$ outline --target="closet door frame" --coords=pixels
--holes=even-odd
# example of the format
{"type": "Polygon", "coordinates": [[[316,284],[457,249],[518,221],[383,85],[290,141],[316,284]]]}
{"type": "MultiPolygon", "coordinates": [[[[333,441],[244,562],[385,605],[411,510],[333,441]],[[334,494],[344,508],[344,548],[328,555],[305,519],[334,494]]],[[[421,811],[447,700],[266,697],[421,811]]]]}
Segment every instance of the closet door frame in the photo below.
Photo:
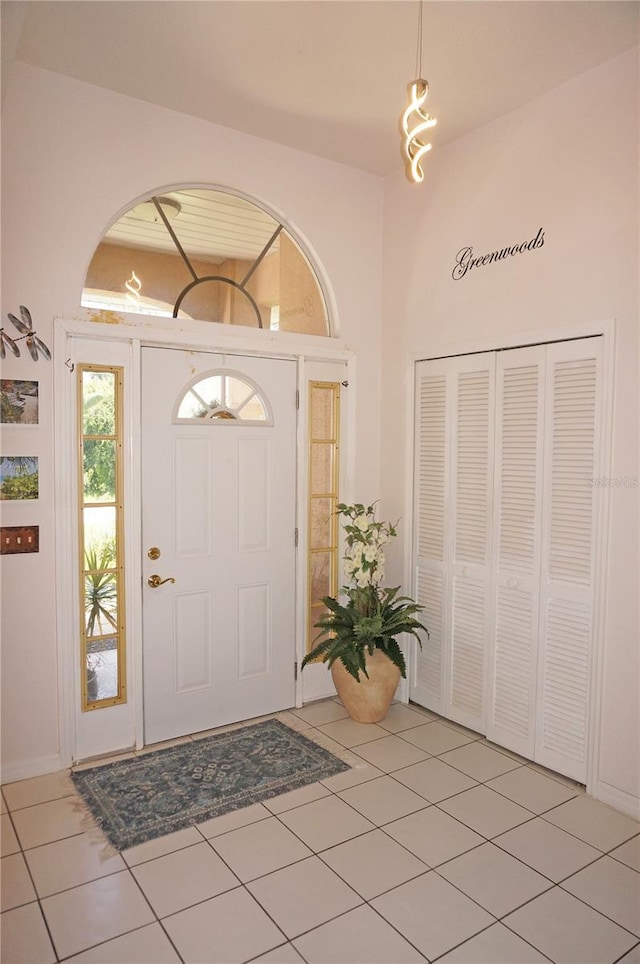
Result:
{"type": "MultiPolygon", "coordinates": [[[[607,476],[611,472],[616,324],[613,318],[567,326],[512,333],[454,343],[439,340],[430,333],[428,346],[413,351],[407,355],[405,375],[407,390],[405,413],[405,450],[413,455],[416,425],[415,400],[417,363],[444,357],[533,346],[602,335],[602,360],[601,409],[597,414],[596,432],[599,438],[598,462],[594,465],[594,476],[607,476]]],[[[606,580],[611,492],[607,486],[596,488],[597,496],[594,509],[594,553],[592,669],[590,681],[587,729],[587,792],[592,794],[598,779],[598,767],[602,713],[603,672],[605,645],[606,580]]],[[[411,470],[405,473],[404,517],[407,521],[404,551],[404,585],[412,588],[414,573],[414,467],[411,461],[411,470]]],[[[415,655],[415,644],[411,643],[408,649],[408,679],[410,679],[415,655]]],[[[403,680],[397,696],[406,701],[409,697],[408,681],[403,680]]]]}

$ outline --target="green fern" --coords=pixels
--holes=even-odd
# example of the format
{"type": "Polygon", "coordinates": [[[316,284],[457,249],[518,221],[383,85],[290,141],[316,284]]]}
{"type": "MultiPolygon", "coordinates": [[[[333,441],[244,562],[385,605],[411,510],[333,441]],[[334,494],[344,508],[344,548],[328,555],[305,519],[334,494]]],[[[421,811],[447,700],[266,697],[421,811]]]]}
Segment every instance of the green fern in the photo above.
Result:
{"type": "Polygon", "coordinates": [[[352,677],[359,681],[361,671],[367,678],[366,655],[372,655],[375,649],[381,650],[399,669],[402,677],[406,679],[406,661],[396,637],[405,634],[412,635],[422,647],[421,633],[429,636],[428,628],[416,617],[424,608],[407,596],[398,596],[400,586],[380,590],[372,586],[361,588],[343,588],[346,599],[344,603],[332,597],[323,597],[322,601],[328,611],[314,625],[321,630],[316,638],[317,642],[303,659],[302,668],[317,660],[323,660],[329,667],[339,659],[352,677]]]}

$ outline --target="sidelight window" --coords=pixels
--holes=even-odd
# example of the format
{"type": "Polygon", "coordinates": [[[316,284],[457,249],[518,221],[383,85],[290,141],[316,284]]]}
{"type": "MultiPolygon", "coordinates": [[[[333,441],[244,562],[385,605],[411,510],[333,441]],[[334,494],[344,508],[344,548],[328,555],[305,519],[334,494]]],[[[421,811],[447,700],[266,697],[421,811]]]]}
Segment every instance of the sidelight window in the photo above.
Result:
{"type": "Polygon", "coordinates": [[[338,519],[336,508],[338,502],[339,456],[339,384],[334,382],[311,381],[309,386],[309,526],[307,651],[311,648],[318,633],[314,623],[326,612],[322,597],[336,595],[338,586],[338,519]]]}
{"type": "Polygon", "coordinates": [[[78,368],[79,523],[82,711],[91,710],[126,702],[124,606],[122,409],[123,376],[121,368],[81,364],[78,368]]]}

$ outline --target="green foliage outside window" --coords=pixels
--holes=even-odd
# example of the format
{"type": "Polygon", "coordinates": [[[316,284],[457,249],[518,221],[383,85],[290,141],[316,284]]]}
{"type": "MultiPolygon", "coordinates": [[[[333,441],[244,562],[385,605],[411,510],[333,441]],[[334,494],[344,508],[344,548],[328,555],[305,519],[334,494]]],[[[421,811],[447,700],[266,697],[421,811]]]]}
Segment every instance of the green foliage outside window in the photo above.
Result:
{"type": "Polygon", "coordinates": [[[106,542],[101,545],[92,544],[85,550],[85,566],[86,570],[85,593],[86,636],[103,635],[117,629],[115,614],[117,605],[117,593],[116,572],[104,570],[114,569],[116,562],[115,542],[106,542]]]}
{"type": "MultiPolygon", "coordinates": [[[[84,445],[83,462],[85,497],[97,500],[113,501],[115,499],[116,467],[113,444],[105,440],[87,440],[84,445]]],[[[115,430],[115,396],[112,379],[105,384],[104,379],[96,377],[99,373],[94,373],[94,377],[85,383],[84,412],[84,435],[97,436],[113,435],[115,430]]]]}

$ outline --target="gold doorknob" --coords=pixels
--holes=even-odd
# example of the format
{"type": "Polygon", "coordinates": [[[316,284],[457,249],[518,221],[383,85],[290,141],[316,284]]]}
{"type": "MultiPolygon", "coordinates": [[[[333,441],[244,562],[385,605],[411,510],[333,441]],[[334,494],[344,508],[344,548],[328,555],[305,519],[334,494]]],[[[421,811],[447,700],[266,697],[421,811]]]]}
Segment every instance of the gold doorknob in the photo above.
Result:
{"type": "Polygon", "coordinates": [[[156,588],[167,582],[175,583],[175,578],[169,577],[163,579],[157,574],[151,574],[148,579],[148,585],[152,588],[156,588]]]}

